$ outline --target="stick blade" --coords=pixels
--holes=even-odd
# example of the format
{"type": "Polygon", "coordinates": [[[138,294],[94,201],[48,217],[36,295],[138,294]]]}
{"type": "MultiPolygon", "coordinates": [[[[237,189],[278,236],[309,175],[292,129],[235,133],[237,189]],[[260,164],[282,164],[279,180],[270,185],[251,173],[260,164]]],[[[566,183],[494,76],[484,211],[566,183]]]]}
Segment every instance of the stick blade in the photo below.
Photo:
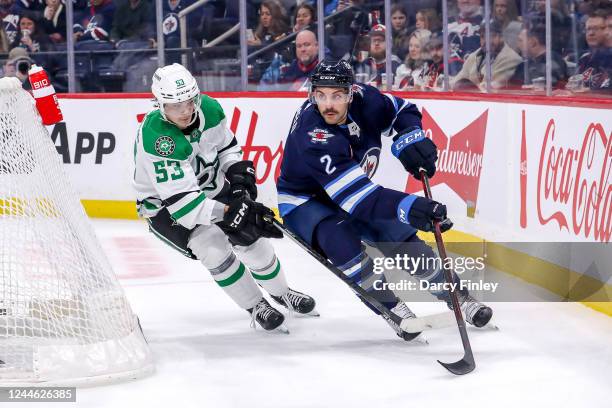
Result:
{"type": "Polygon", "coordinates": [[[409,333],[417,333],[429,330],[449,327],[455,324],[455,320],[454,315],[450,312],[443,312],[443,313],[427,315],[419,317],[403,319],[400,324],[401,329],[409,333]]]}
{"type": "Polygon", "coordinates": [[[438,364],[439,363],[450,372],[456,375],[463,375],[467,374],[471,372],[475,369],[475,363],[473,359],[471,360],[464,358],[456,362],[452,363],[444,363],[438,360],[438,364]]]}

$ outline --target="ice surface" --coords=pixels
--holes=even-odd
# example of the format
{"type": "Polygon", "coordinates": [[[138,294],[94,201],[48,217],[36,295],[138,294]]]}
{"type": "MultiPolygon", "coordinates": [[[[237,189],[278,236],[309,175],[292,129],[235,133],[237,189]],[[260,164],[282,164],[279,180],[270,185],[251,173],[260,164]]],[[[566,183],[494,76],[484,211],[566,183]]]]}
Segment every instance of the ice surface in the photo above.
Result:
{"type": "MultiPolygon", "coordinates": [[[[454,407],[574,407],[603,408],[612,406],[612,319],[576,303],[492,303],[500,331],[468,329],[477,364],[476,372],[462,377],[453,376],[436,363],[437,359],[448,362],[460,359],[462,350],[457,328],[428,332],[429,345],[415,345],[401,341],[381,318],[376,316],[359,301],[346,286],[288,240],[275,240],[274,244],[291,286],[316,297],[321,318],[288,317],[286,324],[291,331],[290,335],[272,334],[250,328],[250,317],[226,296],[199,262],[187,259],[155,238],[141,221],[97,221],[95,228],[135,311],[138,315],[156,360],[157,372],[151,377],[127,383],[77,390],[77,404],[65,404],[71,407],[291,407],[454,407]]],[[[445,306],[439,303],[415,303],[410,305],[417,314],[444,311],[445,306]]]]}

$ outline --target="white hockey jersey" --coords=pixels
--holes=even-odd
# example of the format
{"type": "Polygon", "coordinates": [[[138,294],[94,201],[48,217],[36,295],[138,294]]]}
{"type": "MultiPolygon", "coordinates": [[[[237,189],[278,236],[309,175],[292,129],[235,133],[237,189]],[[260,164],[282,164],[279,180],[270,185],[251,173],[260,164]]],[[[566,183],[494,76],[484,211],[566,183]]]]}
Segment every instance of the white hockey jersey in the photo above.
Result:
{"type": "Polygon", "coordinates": [[[139,128],[134,148],[135,170],[133,184],[137,193],[137,203],[139,215],[146,218],[153,217],[164,208],[168,210],[173,220],[186,228],[191,229],[200,224],[207,225],[211,223],[211,216],[215,202],[214,197],[222,190],[225,180],[225,173],[230,166],[242,159],[242,151],[231,131],[227,128],[225,115],[222,108],[216,100],[205,95],[200,95],[199,126],[186,135],[172,123],[163,119],[159,110],[153,110],[146,115],[139,128]]]}

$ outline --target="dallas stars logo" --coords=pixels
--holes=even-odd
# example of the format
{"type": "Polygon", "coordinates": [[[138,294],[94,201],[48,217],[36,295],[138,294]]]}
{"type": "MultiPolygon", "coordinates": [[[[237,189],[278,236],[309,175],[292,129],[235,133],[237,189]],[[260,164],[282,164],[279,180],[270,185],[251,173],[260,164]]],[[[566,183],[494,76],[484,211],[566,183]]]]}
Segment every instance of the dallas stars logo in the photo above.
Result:
{"type": "Polygon", "coordinates": [[[199,142],[202,135],[201,131],[197,129],[194,129],[190,134],[190,140],[193,144],[193,142],[197,143],[199,142]]]}
{"type": "Polygon", "coordinates": [[[160,136],[155,143],[155,149],[158,154],[164,157],[171,155],[174,152],[176,145],[173,139],[167,136],[160,136]]]}

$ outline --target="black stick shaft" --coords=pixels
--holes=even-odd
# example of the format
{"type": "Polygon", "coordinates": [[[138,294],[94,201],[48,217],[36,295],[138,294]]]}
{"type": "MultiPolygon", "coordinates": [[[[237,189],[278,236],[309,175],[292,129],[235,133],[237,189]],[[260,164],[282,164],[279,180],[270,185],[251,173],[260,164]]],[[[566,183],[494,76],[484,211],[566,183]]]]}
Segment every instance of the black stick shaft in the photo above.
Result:
{"type": "Polygon", "coordinates": [[[278,228],[287,236],[325,267],[347,284],[356,294],[373,307],[382,315],[390,319],[399,325],[401,323],[402,319],[391,311],[359,285],[347,278],[343,272],[322,255],[315,251],[303,240],[298,236],[289,230],[281,223],[275,219],[273,221],[276,227],[278,228]]]}
{"type": "MultiPolygon", "coordinates": [[[[463,361],[471,365],[470,372],[475,366],[472,350],[466,328],[465,321],[462,314],[457,294],[454,290],[449,289],[449,293],[453,307],[453,310],[457,323],[464,350],[464,357],[463,361]]],[[[451,270],[447,267],[445,262],[447,255],[440,228],[440,221],[434,221],[434,234],[438,250],[442,261],[445,279],[447,283],[452,284],[453,280],[451,270]]],[[[424,192],[426,197],[431,200],[432,196],[431,189],[428,177],[425,171],[421,169],[420,173],[424,192]]]]}

